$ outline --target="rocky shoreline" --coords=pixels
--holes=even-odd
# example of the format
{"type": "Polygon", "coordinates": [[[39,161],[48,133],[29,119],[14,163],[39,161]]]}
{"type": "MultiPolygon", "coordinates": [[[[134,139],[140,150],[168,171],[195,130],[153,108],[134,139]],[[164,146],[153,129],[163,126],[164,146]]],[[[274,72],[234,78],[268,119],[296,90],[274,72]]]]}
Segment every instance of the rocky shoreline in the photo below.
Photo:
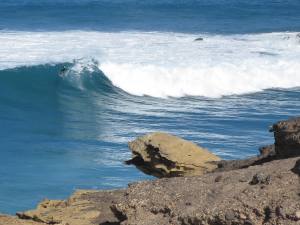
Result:
{"type": "Polygon", "coordinates": [[[187,225],[255,225],[259,224],[276,225],[300,225],[300,117],[275,123],[271,130],[274,134],[275,144],[260,149],[260,155],[248,159],[227,161],[221,160],[204,149],[198,151],[200,147],[174,136],[159,133],[146,135],[130,143],[129,147],[133,152],[133,158],[127,162],[135,165],[143,171],[161,178],[153,181],[147,181],[131,184],[125,189],[106,191],[79,190],[66,200],[45,200],[38,205],[36,209],[30,211],[17,213],[15,217],[0,214],[0,225],[42,225],[49,224],[72,225],[107,225],[111,224],[152,225],[158,224],[187,225]],[[181,150],[173,152],[177,148],[181,150]],[[203,160],[204,155],[207,160],[203,160]],[[198,156],[200,160],[196,160],[198,156]]]}

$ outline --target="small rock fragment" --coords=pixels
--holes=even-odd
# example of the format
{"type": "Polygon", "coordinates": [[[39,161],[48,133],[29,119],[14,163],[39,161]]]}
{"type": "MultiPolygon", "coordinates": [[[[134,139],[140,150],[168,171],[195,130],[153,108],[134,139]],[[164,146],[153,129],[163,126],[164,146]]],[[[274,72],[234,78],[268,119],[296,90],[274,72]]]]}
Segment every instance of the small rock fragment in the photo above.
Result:
{"type": "Polygon", "coordinates": [[[292,172],[293,172],[299,175],[300,177],[300,160],[297,160],[297,161],[293,169],[292,168],[292,172]]]}
{"type": "Polygon", "coordinates": [[[300,211],[296,211],[295,216],[295,218],[298,222],[300,219],[300,211]]]}
{"type": "Polygon", "coordinates": [[[243,177],[239,179],[239,182],[247,182],[249,180],[245,177],[243,177]]]}
{"type": "Polygon", "coordinates": [[[220,175],[215,178],[215,182],[220,182],[222,180],[222,176],[220,175]]]}
{"type": "Polygon", "coordinates": [[[239,216],[240,219],[245,220],[247,219],[247,216],[245,214],[241,213],[239,216]]]}
{"type": "Polygon", "coordinates": [[[277,218],[278,217],[284,218],[285,216],[285,214],[283,208],[279,206],[277,206],[275,210],[277,218]]]}
{"type": "Polygon", "coordinates": [[[251,185],[262,184],[268,184],[266,185],[270,184],[271,177],[269,176],[271,175],[266,175],[262,173],[258,173],[254,175],[250,183],[251,185]]]}
{"type": "Polygon", "coordinates": [[[250,220],[246,220],[244,223],[244,225],[255,225],[255,223],[254,222],[250,220]]]}
{"type": "Polygon", "coordinates": [[[275,149],[275,145],[266,145],[268,146],[264,146],[260,148],[259,147],[260,155],[263,157],[267,157],[274,156],[276,154],[275,149]]]}
{"type": "Polygon", "coordinates": [[[228,211],[227,213],[226,211],[225,218],[226,220],[231,221],[235,219],[235,213],[232,211],[228,211]]]}
{"type": "Polygon", "coordinates": [[[193,41],[201,41],[205,40],[201,37],[197,38],[193,41]]]}

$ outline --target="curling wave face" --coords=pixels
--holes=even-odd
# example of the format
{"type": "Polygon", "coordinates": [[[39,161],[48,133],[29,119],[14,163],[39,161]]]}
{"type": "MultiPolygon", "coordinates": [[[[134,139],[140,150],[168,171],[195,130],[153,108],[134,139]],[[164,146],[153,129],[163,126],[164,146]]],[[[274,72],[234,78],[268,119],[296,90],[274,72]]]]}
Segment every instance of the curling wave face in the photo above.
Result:
{"type": "Polygon", "coordinates": [[[67,31],[65,32],[0,32],[0,39],[1,43],[0,50],[0,69],[15,68],[13,67],[54,63],[71,62],[75,59],[81,58],[80,63],[89,63],[91,58],[98,63],[98,67],[114,85],[133,95],[147,95],[155,97],[180,97],[188,95],[211,97],[219,97],[229,95],[256,92],[272,88],[291,88],[300,86],[300,64],[299,60],[300,54],[300,37],[295,33],[276,33],[245,35],[201,35],[204,41],[193,41],[200,36],[195,34],[130,32],[112,33],[76,31],[67,31]]]}

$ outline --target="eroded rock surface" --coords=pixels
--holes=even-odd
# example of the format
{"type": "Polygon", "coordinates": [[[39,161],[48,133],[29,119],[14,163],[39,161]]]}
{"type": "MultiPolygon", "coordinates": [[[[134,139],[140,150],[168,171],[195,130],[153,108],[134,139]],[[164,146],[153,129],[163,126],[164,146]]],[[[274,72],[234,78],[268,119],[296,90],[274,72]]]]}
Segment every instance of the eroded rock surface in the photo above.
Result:
{"type": "Polygon", "coordinates": [[[113,209],[119,217],[122,225],[157,225],[161,224],[184,225],[276,225],[299,225],[298,213],[300,209],[300,183],[299,176],[291,171],[299,158],[290,158],[292,159],[277,160],[260,165],[249,167],[244,169],[206,174],[200,177],[181,177],[165,179],[161,179],[150,182],[143,182],[132,185],[126,190],[126,197],[124,201],[114,205],[113,209]]]}
{"type": "Polygon", "coordinates": [[[39,223],[34,221],[28,220],[20,220],[19,218],[11,216],[3,215],[0,214],[0,225],[44,225],[43,223],[39,223]]]}
{"type": "Polygon", "coordinates": [[[298,171],[300,157],[276,160],[264,164],[237,170],[209,173],[202,176],[165,178],[152,181],[139,182],[131,185],[125,190],[105,191],[78,191],[66,201],[59,201],[45,200],[34,210],[17,214],[22,219],[17,219],[13,217],[0,217],[0,225],[37,225],[48,224],[71,225],[162,225],[283,225],[300,225],[300,177],[298,171]]]}
{"type": "Polygon", "coordinates": [[[293,118],[285,121],[281,121],[273,125],[272,131],[274,132],[275,142],[275,147],[276,155],[280,158],[284,158],[291,157],[300,156],[300,117],[296,117],[298,118],[293,118]]]}
{"type": "Polygon", "coordinates": [[[124,197],[124,190],[106,191],[86,191],[82,190],[76,192],[67,200],[45,200],[39,204],[35,210],[28,211],[20,213],[17,213],[18,217],[26,221],[30,220],[40,222],[44,224],[79,225],[95,225],[104,224],[109,221],[112,224],[118,221],[112,212],[110,208],[111,205],[117,202],[121,202],[124,197]]]}
{"type": "Polygon", "coordinates": [[[153,175],[157,177],[191,176],[204,174],[217,168],[216,164],[211,162],[221,160],[217,156],[205,149],[200,147],[193,143],[172,135],[164,133],[156,133],[152,133],[138,138],[128,144],[133,154],[133,159],[126,162],[135,165],[140,169],[147,174],[153,175]]]}

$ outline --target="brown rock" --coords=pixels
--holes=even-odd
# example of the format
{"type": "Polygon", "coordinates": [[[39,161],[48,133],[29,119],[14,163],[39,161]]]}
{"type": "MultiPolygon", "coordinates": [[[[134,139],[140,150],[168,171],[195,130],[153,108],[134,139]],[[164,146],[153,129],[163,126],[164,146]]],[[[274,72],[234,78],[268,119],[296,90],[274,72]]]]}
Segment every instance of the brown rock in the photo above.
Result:
{"type": "Polygon", "coordinates": [[[275,145],[273,144],[271,145],[264,146],[259,149],[260,153],[260,156],[264,157],[268,157],[273,156],[276,154],[275,149],[275,145]]]}
{"type": "Polygon", "coordinates": [[[294,168],[292,168],[292,172],[293,172],[300,176],[300,160],[298,160],[295,164],[294,168]]]}
{"type": "Polygon", "coordinates": [[[260,173],[255,174],[252,179],[250,183],[250,184],[254,185],[259,184],[268,184],[266,185],[270,184],[271,176],[260,172],[260,173]]]}
{"type": "Polygon", "coordinates": [[[298,225],[299,221],[295,221],[295,209],[300,209],[299,182],[299,176],[291,171],[299,157],[290,159],[276,160],[261,165],[253,166],[244,169],[205,174],[197,177],[178,177],[145,182],[140,182],[130,186],[127,190],[125,200],[122,202],[113,206],[113,209],[116,215],[121,215],[119,219],[122,225],[157,225],[161,224],[168,225],[193,225],[198,224],[213,225],[217,224],[222,225],[232,224],[279,225],[298,225]],[[256,185],[251,185],[245,182],[241,183],[239,180],[247,176],[249,180],[256,174],[260,174],[264,172],[272,175],[272,181],[269,185],[265,185],[263,189],[256,185]],[[214,182],[217,176],[227,177],[219,182],[214,182]],[[279,214],[278,207],[279,203],[283,210],[279,214]],[[281,215],[285,213],[294,216],[288,217],[281,215]]]}
{"type": "Polygon", "coordinates": [[[216,172],[227,171],[239,169],[247,168],[251,166],[258,165],[274,160],[276,158],[275,145],[266,145],[268,146],[264,146],[259,149],[260,153],[260,155],[251,157],[245,159],[231,160],[223,160],[216,162],[216,163],[218,167],[215,171],[216,172]]]}
{"type": "Polygon", "coordinates": [[[299,176],[291,170],[300,157],[269,162],[262,165],[252,166],[244,169],[212,173],[208,173],[201,176],[165,178],[152,181],[147,181],[131,184],[126,190],[112,191],[78,191],[66,201],[52,200],[45,200],[34,210],[18,214],[21,219],[5,216],[0,216],[0,225],[40,225],[44,224],[75,225],[106,225],[110,224],[133,225],[193,225],[198,224],[213,225],[217,224],[222,225],[234,224],[261,225],[299,225],[298,215],[300,207],[299,184],[299,176]],[[266,185],[263,189],[256,185],[251,185],[245,182],[240,183],[241,179],[246,177],[250,180],[254,175],[263,173],[263,170],[272,175],[272,181],[270,185],[266,185]],[[214,182],[217,176],[224,177],[218,182],[214,182]]]}
{"type": "Polygon", "coordinates": [[[274,132],[275,142],[275,147],[276,155],[280,158],[284,158],[291,157],[300,156],[300,117],[296,117],[298,118],[293,118],[288,120],[279,122],[273,125],[272,130],[270,130],[274,132]]]}
{"type": "Polygon", "coordinates": [[[135,165],[140,169],[147,174],[153,175],[157,177],[191,176],[204,174],[213,170],[217,167],[212,161],[218,161],[221,159],[205,149],[200,147],[193,143],[172,135],[164,133],[153,133],[140,137],[128,144],[133,154],[133,159],[126,162],[135,165]]]}
{"type": "Polygon", "coordinates": [[[300,220],[300,210],[295,212],[295,217],[297,221],[300,220]]]}

